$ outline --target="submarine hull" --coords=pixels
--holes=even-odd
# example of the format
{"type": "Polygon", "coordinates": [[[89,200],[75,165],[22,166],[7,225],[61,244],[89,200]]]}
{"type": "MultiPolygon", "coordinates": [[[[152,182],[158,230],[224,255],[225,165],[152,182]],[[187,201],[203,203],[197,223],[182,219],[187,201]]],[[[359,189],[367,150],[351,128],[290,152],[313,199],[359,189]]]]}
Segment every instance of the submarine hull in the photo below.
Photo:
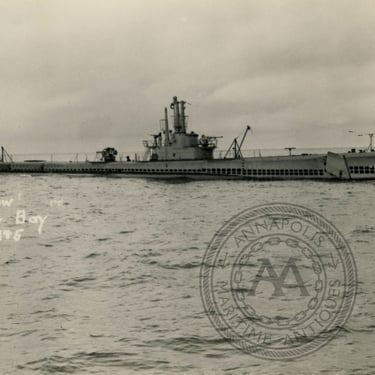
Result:
{"type": "Polygon", "coordinates": [[[282,180],[297,179],[314,179],[318,180],[325,179],[353,180],[375,179],[375,153],[353,153],[343,154],[330,153],[319,155],[303,155],[258,157],[238,159],[185,160],[134,162],[130,161],[102,162],[42,162],[38,161],[18,162],[0,162],[0,173],[9,173],[38,174],[42,173],[75,174],[115,174],[125,177],[176,178],[185,177],[197,179],[278,179],[282,180]]]}

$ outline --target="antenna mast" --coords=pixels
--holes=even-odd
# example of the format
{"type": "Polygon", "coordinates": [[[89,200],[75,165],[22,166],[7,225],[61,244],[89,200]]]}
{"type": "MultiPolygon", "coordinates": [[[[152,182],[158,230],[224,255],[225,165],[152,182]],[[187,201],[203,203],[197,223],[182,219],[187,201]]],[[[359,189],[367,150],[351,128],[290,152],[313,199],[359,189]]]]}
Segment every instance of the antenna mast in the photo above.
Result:
{"type": "Polygon", "coordinates": [[[12,156],[8,154],[8,153],[2,145],[1,148],[1,162],[13,162],[12,156]]]}
{"type": "Polygon", "coordinates": [[[375,133],[367,133],[367,135],[368,135],[370,139],[369,142],[369,146],[367,151],[374,151],[373,146],[373,142],[372,142],[374,134],[375,133]]]}

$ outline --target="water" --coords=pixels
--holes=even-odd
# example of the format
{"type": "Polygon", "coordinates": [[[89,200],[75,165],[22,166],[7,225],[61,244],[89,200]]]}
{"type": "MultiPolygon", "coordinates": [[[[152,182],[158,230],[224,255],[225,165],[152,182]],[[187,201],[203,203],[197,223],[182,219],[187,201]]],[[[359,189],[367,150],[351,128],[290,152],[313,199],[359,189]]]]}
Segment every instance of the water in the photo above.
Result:
{"type": "Polygon", "coordinates": [[[348,183],[299,181],[261,182],[238,181],[170,182],[152,180],[81,176],[41,176],[3,175],[0,198],[14,198],[11,207],[0,207],[0,230],[25,228],[20,241],[2,239],[0,243],[0,317],[0,374],[40,374],[61,373],[84,374],[307,374],[375,374],[375,362],[373,354],[375,323],[375,261],[373,243],[375,236],[375,215],[373,204],[375,197],[375,182],[348,183]],[[301,204],[319,212],[335,224],[347,239],[356,259],[359,279],[357,301],[350,320],[336,338],[316,353],[295,361],[275,362],[258,359],[240,352],[223,340],[211,325],[203,310],[199,289],[200,263],[208,243],[216,230],[229,218],[245,208],[275,201],[301,204]],[[39,235],[37,223],[14,224],[17,209],[24,209],[27,215],[47,217],[39,235]]]}

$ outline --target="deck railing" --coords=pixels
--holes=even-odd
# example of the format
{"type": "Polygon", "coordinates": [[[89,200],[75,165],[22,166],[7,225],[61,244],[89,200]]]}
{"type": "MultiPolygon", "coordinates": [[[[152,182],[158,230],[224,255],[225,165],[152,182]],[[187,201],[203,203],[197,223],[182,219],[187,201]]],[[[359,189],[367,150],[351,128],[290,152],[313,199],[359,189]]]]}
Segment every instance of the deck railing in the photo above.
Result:
{"type": "MultiPolygon", "coordinates": [[[[53,162],[78,162],[93,161],[97,160],[96,153],[15,153],[10,155],[12,156],[14,162],[22,162],[28,160],[35,160],[53,162]]],[[[288,155],[288,151],[284,149],[265,149],[261,150],[255,149],[250,150],[241,150],[243,157],[254,157],[273,156],[277,155],[286,156],[288,155]]],[[[329,151],[338,152],[347,152],[351,148],[337,148],[315,149],[294,149],[292,155],[311,154],[325,154],[329,151]]],[[[130,159],[130,162],[141,161],[147,161],[148,159],[144,151],[142,152],[119,152],[117,158],[118,161],[127,161],[127,155],[130,159]]],[[[224,157],[226,150],[221,150],[219,149],[214,151],[214,159],[220,159],[224,157]]],[[[230,152],[227,156],[227,158],[233,158],[233,152],[230,152]]]]}

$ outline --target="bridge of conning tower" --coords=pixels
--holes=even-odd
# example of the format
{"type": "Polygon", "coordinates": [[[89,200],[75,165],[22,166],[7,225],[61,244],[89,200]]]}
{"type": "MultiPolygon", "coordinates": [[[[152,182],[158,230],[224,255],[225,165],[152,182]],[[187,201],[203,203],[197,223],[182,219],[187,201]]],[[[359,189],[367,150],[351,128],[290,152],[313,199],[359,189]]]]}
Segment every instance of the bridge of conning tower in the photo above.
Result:
{"type": "Polygon", "coordinates": [[[198,134],[192,131],[187,132],[187,117],[185,112],[186,106],[186,101],[178,101],[176,95],[169,107],[173,110],[173,131],[169,130],[168,113],[168,109],[165,107],[162,131],[154,136],[153,142],[144,141],[144,145],[148,150],[150,160],[189,160],[212,159],[214,150],[217,143],[217,137],[207,137],[203,135],[199,138],[198,134]]]}

